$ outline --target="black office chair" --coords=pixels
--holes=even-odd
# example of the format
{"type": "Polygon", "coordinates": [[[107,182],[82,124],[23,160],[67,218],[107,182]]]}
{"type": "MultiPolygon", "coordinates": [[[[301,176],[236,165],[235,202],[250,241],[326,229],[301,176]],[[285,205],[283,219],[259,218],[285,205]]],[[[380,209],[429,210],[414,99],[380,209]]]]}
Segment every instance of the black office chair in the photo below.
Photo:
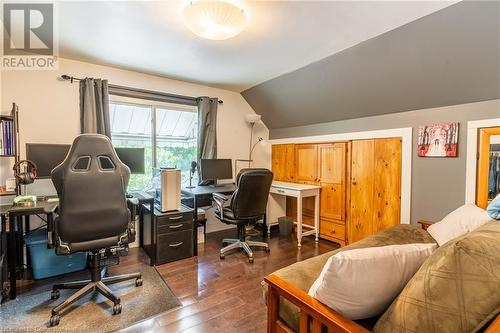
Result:
{"type": "Polygon", "coordinates": [[[269,248],[268,243],[248,240],[246,231],[251,229],[259,220],[263,219],[266,212],[266,208],[273,176],[272,172],[267,169],[242,169],[236,177],[237,188],[230,200],[230,205],[225,208],[224,204],[229,201],[229,198],[219,193],[214,193],[213,198],[217,206],[215,214],[218,219],[227,224],[236,224],[239,239],[223,239],[223,245],[230,244],[220,249],[220,258],[224,259],[226,253],[235,249],[244,249],[248,256],[250,264],[254,262],[253,253],[251,247],[262,247],[269,253],[269,248]]]}
{"type": "Polygon", "coordinates": [[[92,292],[99,292],[113,302],[113,314],[119,314],[121,310],[120,298],[114,295],[106,285],[132,279],[135,279],[136,286],[142,285],[141,273],[136,273],[110,277],[103,277],[105,270],[101,263],[110,255],[117,256],[119,251],[128,249],[128,243],[135,240],[135,228],[126,198],[126,190],[130,174],[129,168],[119,160],[109,138],[98,134],[82,134],[75,139],[65,160],[52,171],[52,179],[59,197],[59,216],[48,225],[49,245],[54,245],[57,255],[67,255],[77,252],[88,252],[91,279],[54,285],[51,297],[56,300],[59,296],[59,289],[81,289],[53,309],[49,325],[54,326],[59,323],[61,313],[82,297],[92,292]]]}

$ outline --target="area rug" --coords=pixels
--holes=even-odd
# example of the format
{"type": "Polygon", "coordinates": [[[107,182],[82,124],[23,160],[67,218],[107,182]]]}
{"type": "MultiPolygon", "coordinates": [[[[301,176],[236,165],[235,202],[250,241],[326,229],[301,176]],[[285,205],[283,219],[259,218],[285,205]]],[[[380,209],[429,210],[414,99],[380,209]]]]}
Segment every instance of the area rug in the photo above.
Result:
{"type": "Polygon", "coordinates": [[[107,332],[117,330],[131,325],[136,322],[144,320],[155,315],[177,307],[181,305],[179,301],[158,273],[154,267],[144,266],[141,269],[143,281],[143,286],[135,287],[135,280],[125,281],[109,286],[112,291],[121,298],[122,314],[112,315],[112,303],[99,294],[88,295],[80,300],[62,315],[59,326],[49,329],[49,323],[51,309],[71,295],[75,291],[69,290],[61,290],[59,299],[50,301],[50,291],[41,292],[36,294],[19,294],[15,300],[9,301],[0,305],[0,331],[19,331],[26,332],[30,331],[85,332],[107,332]]]}

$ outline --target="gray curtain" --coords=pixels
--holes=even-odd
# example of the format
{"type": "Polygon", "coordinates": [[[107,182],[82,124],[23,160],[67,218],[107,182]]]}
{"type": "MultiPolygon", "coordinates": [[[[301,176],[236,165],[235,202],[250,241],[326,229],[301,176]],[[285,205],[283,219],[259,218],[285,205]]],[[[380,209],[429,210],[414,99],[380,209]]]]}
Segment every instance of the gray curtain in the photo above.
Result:
{"type": "Polygon", "coordinates": [[[81,133],[94,133],[103,134],[109,137],[111,136],[109,113],[108,81],[99,79],[87,78],[80,81],[80,115],[81,133]]]}
{"type": "MultiPolygon", "coordinates": [[[[198,173],[200,170],[200,159],[208,159],[217,158],[217,143],[216,128],[217,116],[218,98],[200,97],[198,100],[198,138],[197,145],[198,173]]],[[[199,185],[206,185],[207,182],[202,182],[200,178],[199,185]]]]}

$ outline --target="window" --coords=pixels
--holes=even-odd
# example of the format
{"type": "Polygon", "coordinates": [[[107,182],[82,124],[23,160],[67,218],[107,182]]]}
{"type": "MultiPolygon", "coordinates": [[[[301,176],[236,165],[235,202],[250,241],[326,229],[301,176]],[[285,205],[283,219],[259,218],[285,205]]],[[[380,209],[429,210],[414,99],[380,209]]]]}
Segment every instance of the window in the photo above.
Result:
{"type": "Polygon", "coordinates": [[[158,167],[175,167],[181,170],[181,182],[189,181],[189,172],[192,161],[196,161],[197,157],[197,133],[198,129],[197,122],[197,112],[181,111],[162,108],[156,108],[156,158],[158,167]]]}
{"type": "Polygon", "coordinates": [[[129,183],[129,190],[144,190],[152,187],[153,167],[174,167],[181,170],[181,182],[185,183],[189,181],[189,172],[192,161],[196,161],[197,137],[197,110],[193,107],[162,105],[150,105],[144,100],[144,104],[128,103],[114,101],[110,103],[110,116],[112,140],[115,147],[145,147],[145,174],[132,174],[129,183]]]}

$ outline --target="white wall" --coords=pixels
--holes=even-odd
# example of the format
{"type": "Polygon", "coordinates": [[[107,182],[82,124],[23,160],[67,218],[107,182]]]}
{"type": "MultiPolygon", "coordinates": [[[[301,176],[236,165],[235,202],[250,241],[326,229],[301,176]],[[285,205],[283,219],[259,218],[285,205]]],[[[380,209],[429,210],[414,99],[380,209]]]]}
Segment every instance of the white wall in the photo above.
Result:
{"type": "MultiPolygon", "coordinates": [[[[60,59],[58,71],[1,71],[1,113],[10,112],[12,102],[19,104],[19,113],[21,152],[21,157],[25,157],[25,143],[71,143],[75,136],[79,134],[79,92],[78,83],[57,80],[61,75],[66,74],[76,77],[91,77],[107,79],[113,84],[191,96],[204,96],[217,97],[225,102],[218,109],[218,154],[219,158],[243,159],[247,158],[250,135],[250,125],[245,121],[244,114],[255,113],[239,93],[197,84],[174,80],[163,77],[66,59],[60,59]]],[[[29,186],[29,192],[33,194],[55,193],[50,180],[40,180],[29,186]]],[[[268,150],[257,147],[254,152],[255,161],[254,166],[267,166],[269,162],[268,150]]],[[[0,162],[0,184],[4,185],[6,178],[11,177],[11,161],[2,158],[0,162]]],[[[254,138],[261,136],[268,139],[268,129],[262,123],[255,127],[254,138]]],[[[209,230],[215,230],[224,224],[213,220],[209,222],[209,230]]]]}

